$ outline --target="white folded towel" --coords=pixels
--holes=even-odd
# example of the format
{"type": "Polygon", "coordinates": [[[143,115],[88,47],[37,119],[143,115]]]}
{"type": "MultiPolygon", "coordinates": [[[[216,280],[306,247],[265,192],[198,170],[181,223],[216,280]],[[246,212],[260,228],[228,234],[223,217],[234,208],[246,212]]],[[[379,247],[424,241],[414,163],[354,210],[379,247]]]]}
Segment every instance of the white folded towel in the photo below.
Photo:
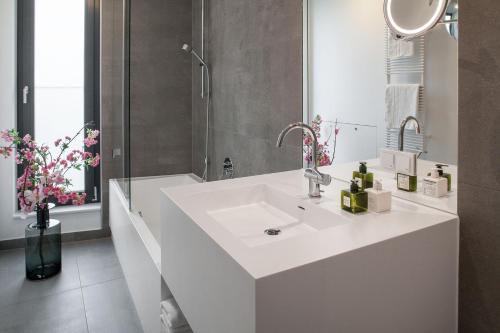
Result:
{"type": "Polygon", "coordinates": [[[160,315],[161,325],[161,333],[171,333],[162,315],[160,315]]]}
{"type": "Polygon", "coordinates": [[[169,333],[193,333],[193,332],[189,325],[185,325],[180,327],[174,328],[170,327],[167,321],[166,317],[162,312],[162,315],[160,315],[162,330],[162,332],[169,333]]]}
{"type": "Polygon", "coordinates": [[[173,297],[161,302],[162,315],[164,313],[167,325],[171,328],[177,328],[182,327],[188,324],[188,323],[174,298],[173,297]]]}
{"type": "Polygon", "coordinates": [[[389,32],[388,39],[388,57],[391,59],[396,59],[406,57],[413,57],[415,54],[415,47],[413,41],[407,41],[399,39],[395,39],[389,32]]]}
{"type": "MultiPolygon", "coordinates": [[[[420,85],[416,84],[396,84],[392,85],[388,85],[386,89],[386,116],[385,114],[386,127],[390,129],[395,128],[399,128],[402,122],[409,116],[413,116],[418,119],[421,117],[417,117],[417,112],[419,108],[419,99],[420,85]]],[[[415,128],[412,122],[407,128],[415,128]]]]}

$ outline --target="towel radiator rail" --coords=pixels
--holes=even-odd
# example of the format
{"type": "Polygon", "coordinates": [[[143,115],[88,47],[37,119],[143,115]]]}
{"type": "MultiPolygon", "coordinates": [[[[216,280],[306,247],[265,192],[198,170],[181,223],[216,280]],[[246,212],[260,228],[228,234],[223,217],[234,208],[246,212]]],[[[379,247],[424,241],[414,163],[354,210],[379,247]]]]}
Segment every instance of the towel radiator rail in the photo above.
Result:
{"type": "MultiPolygon", "coordinates": [[[[404,139],[406,151],[407,150],[419,153],[426,152],[425,145],[425,89],[424,85],[425,73],[425,37],[421,36],[413,40],[414,46],[414,56],[410,57],[392,58],[389,57],[389,39],[391,36],[388,27],[386,27],[385,34],[385,46],[386,70],[387,84],[420,84],[418,103],[418,112],[417,119],[423,124],[423,130],[420,135],[414,131],[406,130],[404,139]]],[[[385,144],[385,148],[398,149],[398,143],[399,129],[386,129],[385,144]]]]}

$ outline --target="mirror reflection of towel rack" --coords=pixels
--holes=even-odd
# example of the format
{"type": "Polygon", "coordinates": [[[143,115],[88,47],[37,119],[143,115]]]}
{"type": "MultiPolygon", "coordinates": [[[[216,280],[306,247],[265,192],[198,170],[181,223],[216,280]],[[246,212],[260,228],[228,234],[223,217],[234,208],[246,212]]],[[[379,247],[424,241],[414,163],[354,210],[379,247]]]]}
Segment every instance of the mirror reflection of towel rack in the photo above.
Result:
{"type": "MultiPolygon", "coordinates": [[[[386,69],[387,85],[394,84],[420,84],[418,100],[418,109],[416,117],[423,126],[423,132],[419,134],[411,130],[406,131],[405,136],[406,149],[418,153],[426,152],[425,145],[426,141],[425,130],[425,89],[424,85],[425,79],[425,36],[421,36],[409,42],[414,44],[413,47],[414,52],[412,56],[395,57],[390,57],[389,48],[390,38],[394,38],[388,27],[386,27],[385,38],[386,69]]],[[[385,148],[398,149],[398,141],[399,129],[387,128],[385,132],[385,148]]],[[[408,43],[406,40],[404,43],[408,43]]]]}

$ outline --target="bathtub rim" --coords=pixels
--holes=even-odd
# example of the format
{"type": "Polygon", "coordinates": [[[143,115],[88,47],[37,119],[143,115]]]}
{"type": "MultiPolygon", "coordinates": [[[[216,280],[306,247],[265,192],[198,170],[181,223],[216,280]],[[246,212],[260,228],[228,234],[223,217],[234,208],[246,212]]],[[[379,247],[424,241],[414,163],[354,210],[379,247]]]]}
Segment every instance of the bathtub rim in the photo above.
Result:
{"type": "MultiPolygon", "coordinates": [[[[161,274],[161,245],[154,235],[146,222],[139,214],[129,209],[129,202],[124,193],[120,185],[120,182],[127,181],[137,181],[164,178],[170,178],[182,176],[186,176],[194,180],[199,183],[201,183],[203,179],[192,173],[188,173],[184,174],[165,175],[128,178],[118,178],[109,180],[110,189],[116,192],[121,204],[133,226],[138,234],[151,258],[155,264],[159,274],[161,274]]],[[[175,185],[179,187],[184,185],[175,185]]],[[[161,187],[160,190],[164,187],[161,187]]]]}

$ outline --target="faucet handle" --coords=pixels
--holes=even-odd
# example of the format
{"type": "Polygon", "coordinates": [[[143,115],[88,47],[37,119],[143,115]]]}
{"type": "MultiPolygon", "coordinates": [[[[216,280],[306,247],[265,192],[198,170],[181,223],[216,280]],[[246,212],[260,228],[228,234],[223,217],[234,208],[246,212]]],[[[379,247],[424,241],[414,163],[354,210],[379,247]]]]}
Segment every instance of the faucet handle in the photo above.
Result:
{"type": "Polygon", "coordinates": [[[332,180],[332,177],[328,174],[322,174],[322,185],[323,185],[327,186],[331,184],[332,180]]]}
{"type": "Polygon", "coordinates": [[[323,174],[316,169],[312,168],[309,168],[305,170],[305,172],[304,176],[318,184],[327,186],[331,184],[331,176],[327,174],[323,174]]]}

